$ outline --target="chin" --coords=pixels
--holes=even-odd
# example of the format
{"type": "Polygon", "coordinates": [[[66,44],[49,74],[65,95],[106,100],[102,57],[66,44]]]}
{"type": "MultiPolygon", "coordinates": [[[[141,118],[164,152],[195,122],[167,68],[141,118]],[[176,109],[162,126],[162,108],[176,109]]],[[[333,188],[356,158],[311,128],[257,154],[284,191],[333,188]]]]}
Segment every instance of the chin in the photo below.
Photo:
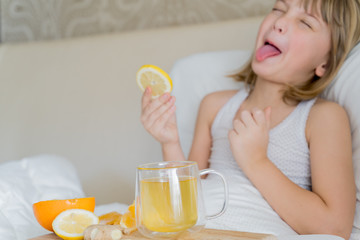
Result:
{"type": "Polygon", "coordinates": [[[273,72],[274,72],[274,68],[272,64],[267,64],[263,62],[259,62],[254,58],[252,61],[251,66],[255,74],[260,77],[265,77],[273,72]]]}

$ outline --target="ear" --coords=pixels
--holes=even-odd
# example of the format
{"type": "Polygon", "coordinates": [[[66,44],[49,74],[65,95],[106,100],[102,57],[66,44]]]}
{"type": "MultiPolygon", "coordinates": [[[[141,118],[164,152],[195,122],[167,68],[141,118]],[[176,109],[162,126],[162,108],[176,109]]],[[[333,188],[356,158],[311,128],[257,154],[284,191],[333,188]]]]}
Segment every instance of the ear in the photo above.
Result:
{"type": "Polygon", "coordinates": [[[327,69],[327,64],[328,63],[324,62],[318,66],[315,70],[315,75],[319,77],[322,77],[325,73],[327,69]]]}

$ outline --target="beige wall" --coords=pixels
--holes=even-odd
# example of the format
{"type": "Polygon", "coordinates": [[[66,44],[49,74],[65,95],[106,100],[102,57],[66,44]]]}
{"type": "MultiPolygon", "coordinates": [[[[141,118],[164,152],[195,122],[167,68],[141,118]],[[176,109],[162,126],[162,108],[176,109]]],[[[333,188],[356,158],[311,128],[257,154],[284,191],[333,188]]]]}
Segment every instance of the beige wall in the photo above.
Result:
{"type": "Polygon", "coordinates": [[[55,39],[73,37],[109,32],[125,31],[151,28],[221,21],[263,14],[271,9],[274,0],[0,0],[1,12],[0,16],[1,42],[14,42],[55,39]]]}

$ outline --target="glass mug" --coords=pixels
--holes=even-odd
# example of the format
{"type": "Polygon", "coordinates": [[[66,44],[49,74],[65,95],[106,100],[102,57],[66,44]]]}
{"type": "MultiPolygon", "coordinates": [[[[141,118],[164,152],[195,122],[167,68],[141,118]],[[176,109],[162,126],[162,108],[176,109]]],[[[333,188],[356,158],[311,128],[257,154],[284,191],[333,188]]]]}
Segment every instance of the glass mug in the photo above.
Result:
{"type": "Polygon", "coordinates": [[[202,229],[205,225],[206,220],[218,217],[224,213],[227,207],[228,199],[228,187],[225,178],[219,173],[214,170],[206,169],[199,171],[196,162],[186,161],[170,161],[166,162],[151,163],[142,165],[137,168],[135,205],[136,223],[139,232],[146,237],[155,238],[168,238],[175,237],[185,232],[196,232],[202,229]],[[200,177],[206,174],[215,174],[219,176],[222,181],[224,188],[224,203],[222,209],[216,214],[210,216],[206,216],[201,186],[200,177]]]}

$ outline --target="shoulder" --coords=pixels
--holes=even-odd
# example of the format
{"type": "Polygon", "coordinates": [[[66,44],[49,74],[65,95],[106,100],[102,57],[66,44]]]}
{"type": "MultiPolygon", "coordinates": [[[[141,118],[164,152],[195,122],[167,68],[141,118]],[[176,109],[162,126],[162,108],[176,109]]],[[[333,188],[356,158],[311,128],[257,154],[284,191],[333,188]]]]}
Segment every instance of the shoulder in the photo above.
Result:
{"type": "Polygon", "coordinates": [[[238,91],[239,90],[226,90],[222,91],[219,91],[211,93],[207,95],[203,98],[201,102],[199,111],[199,115],[204,115],[210,122],[211,123],[220,109],[226,102],[230,100],[231,97],[235,95],[238,91]]]}
{"type": "Polygon", "coordinates": [[[328,101],[324,99],[317,99],[309,114],[309,120],[317,122],[318,121],[326,121],[327,119],[332,120],[337,120],[335,119],[344,120],[348,120],[348,117],[346,112],[344,108],[338,104],[334,102],[328,101]]]}
{"type": "Polygon", "coordinates": [[[204,105],[212,104],[221,105],[225,104],[228,100],[238,92],[238,90],[226,90],[222,91],[219,91],[208,94],[203,98],[201,104],[204,105]]]}
{"type": "Polygon", "coordinates": [[[343,107],[338,104],[334,102],[328,101],[324,99],[317,99],[314,105],[310,111],[307,123],[307,138],[310,139],[313,132],[321,132],[326,131],[330,129],[334,129],[334,130],[338,129],[345,130],[350,129],[349,123],[349,119],[347,113],[343,107]]]}

